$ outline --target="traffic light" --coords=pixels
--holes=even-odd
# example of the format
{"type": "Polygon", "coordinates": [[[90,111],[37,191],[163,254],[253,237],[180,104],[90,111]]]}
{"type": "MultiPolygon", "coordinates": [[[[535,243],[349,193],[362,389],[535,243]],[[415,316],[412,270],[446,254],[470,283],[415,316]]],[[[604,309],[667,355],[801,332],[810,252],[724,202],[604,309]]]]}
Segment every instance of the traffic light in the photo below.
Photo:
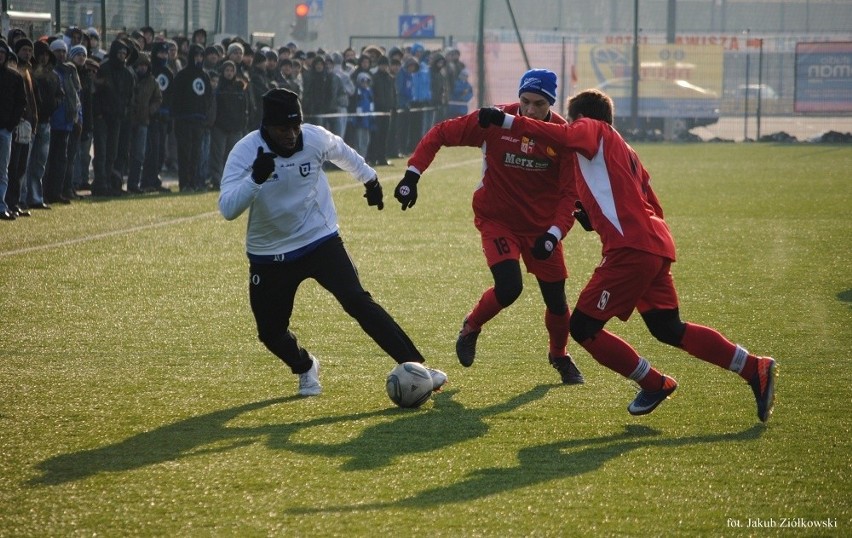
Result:
{"type": "Polygon", "coordinates": [[[308,39],[308,16],[310,9],[309,5],[306,3],[297,3],[295,7],[295,19],[291,26],[291,35],[294,39],[303,41],[308,39]]]}

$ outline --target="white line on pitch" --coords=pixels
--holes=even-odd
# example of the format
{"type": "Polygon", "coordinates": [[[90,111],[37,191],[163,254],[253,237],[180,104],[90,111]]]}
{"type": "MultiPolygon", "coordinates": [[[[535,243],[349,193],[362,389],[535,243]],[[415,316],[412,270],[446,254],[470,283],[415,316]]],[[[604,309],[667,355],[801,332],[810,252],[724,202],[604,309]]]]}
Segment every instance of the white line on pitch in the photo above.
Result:
{"type": "MultiPolygon", "coordinates": [[[[58,242],[41,245],[22,248],[8,251],[0,252],[0,258],[63,247],[111,237],[131,233],[139,232],[162,227],[173,225],[219,214],[216,210],[197,215],[179,218],[151,224],[116,230],[101,233],[58,242]]],[[[478,159],[440,166],[433,170],[449,169],[480,162],[482,162],[478,159]]],[[[332,187],[332,191],[354,188],[360,185],[359,183],[353,183],[342,186],[332,187]]]]}

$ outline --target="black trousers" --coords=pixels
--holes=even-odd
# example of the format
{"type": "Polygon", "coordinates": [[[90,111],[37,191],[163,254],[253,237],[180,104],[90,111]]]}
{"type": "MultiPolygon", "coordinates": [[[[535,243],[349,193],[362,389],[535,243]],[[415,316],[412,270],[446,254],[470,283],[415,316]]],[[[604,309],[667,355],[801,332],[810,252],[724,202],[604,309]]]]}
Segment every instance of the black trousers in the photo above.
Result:
{"type": "Polygon", "coordinates": [[[423,362],[422,356],[406,333],[386,311],[371,296],[362,286],[355,267],[346,250],[340,237],[335,237],[326,241],[312,252],[292,262],[260,263],[250,263],[249,301],[256,321],[260,341],[274,354],[289,366],[294,373],[304,373],[312,365],[301,353],[296,336],[288,329],[297,289],[304,280],[312,278],[333,295],[343,308],[379,346],[398,363],[410,361],[423,362]]]}
{"type": "Polygon", "coordinates": [[[158,188],[162,187],[162,183],[159,174],[162,168],[165,155],[165,146],[167,135],[167,121],[160,119],[153,119],[148,126],[145,157],[142,172],[141,184],[142,188],[158,188]]]}
{"type": "Polygon", "coordinates": [[[10,211],[18,207],[25,207],[25,204],[20,203],[20,196],[22,183],[25,179],[30,148],[30,144],[21,144],[13,140],[11,147],[10,159],[8,171],[8,185],[5,197],[5,203],[10,211]]]}
{"type": "Polygon", "coordinates": [[[204,127],[200,122],[189,119],[183,119],[175,121],[175,132],[178,144],[177,148],[179,191],[200,190],[204,182],[198,177],[198,164],[202,157],[202,138],[204,127]]]}
{"type": "Polygon", "coordinates": [[[387,160],[386,153],[388,133],[390,126],[390,116],[377,116],[375,120],[376,129],[371,134],[368,146],[366,158],[369,163],[384,164],[387,160]]]}

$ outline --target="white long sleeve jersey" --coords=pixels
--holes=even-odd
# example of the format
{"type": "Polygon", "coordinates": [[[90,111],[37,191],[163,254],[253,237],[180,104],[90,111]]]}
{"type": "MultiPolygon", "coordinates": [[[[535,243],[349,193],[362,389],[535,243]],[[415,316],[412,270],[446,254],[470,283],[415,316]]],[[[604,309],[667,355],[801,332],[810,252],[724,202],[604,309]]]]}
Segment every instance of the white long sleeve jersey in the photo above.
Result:
{"type": "Polygon", "coordinates": [[[234,220],[249,208],[246,239],[247,254],[262,255],[284,255],[339,231],[338,219],[327,177],[322,168],[323,162],[330,161],[364,184],[377,176],[376,171],[366,164],[365,160],[340,137],[319,126],[302,124],[303,149],[288,158],[276,156],[274,173],[260,186],[250,177],[259,146],[266,152],[270,151],[259,130],[249,133],[236,144],[227,158],[222,177],[218,204],[220,212],[226,220],[234,220]]]}

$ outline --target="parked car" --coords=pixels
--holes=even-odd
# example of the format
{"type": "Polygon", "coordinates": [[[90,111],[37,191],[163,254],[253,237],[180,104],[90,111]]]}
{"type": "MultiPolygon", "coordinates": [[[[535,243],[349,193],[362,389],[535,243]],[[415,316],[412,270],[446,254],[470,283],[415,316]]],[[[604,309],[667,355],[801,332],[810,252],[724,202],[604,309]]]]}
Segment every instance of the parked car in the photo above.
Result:
{"type": "Polygon", "coordinates": [[[744,100],[747,93],[749,100],[756,100],[759,95],[762,101],[769,101],[778,100],[779,96],[775,90],[770,86],[766,84],[742,84],[737,87],[735,97],[744,100]]]}
{"type": "MultiPolygon", "coordinates": [[[[720,116],[720,98],[717,92],[694,85],[687,80],[656,79],[639,81],[638,123],[635,127],[643,131],[665,131],[666,120],[670,121],[671,135],[678,137],[693,128],[717,123],[720,116]]],[[[621,131],[633,130],[634,126],[631,113],[631,78],[626,77],[610,79],[600,84],[596,88],[605,92],[613,99],[615,106],[615,127],[621,131]]]]}

